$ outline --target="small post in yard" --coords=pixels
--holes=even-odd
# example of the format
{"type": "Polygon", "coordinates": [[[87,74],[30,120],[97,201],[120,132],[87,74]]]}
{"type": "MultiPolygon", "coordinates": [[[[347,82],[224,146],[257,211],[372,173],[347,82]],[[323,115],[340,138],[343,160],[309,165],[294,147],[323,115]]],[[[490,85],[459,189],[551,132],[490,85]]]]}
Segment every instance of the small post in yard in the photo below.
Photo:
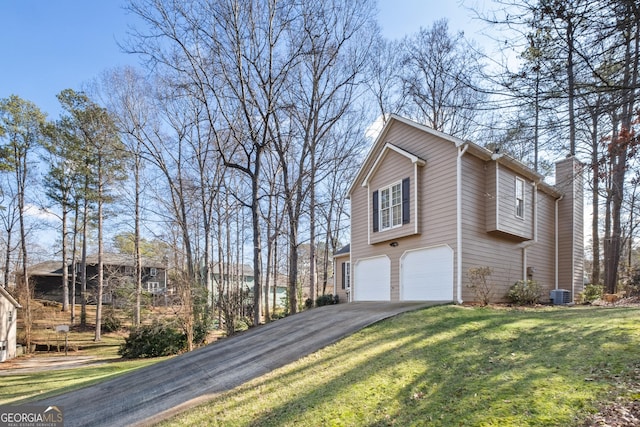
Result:
{"type": "Polygon", "coordinates": [[[61,333],[59,332],[64,332],[65,334],[65,356],[69,355],[68,354],[68,338],[69,326],[67,325],[59,325],[57,326],[56,327],[56,332],[61,333]]]}

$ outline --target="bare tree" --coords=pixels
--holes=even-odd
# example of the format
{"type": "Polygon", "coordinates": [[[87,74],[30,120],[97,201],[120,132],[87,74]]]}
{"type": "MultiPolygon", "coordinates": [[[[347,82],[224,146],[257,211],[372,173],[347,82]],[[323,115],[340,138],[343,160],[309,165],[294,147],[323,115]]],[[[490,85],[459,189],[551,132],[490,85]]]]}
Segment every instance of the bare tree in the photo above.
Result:
{"type": "Polygon", "coordinates": [[[447,20],[437,20],[430,29],[421,29],[418,33],[404,41],[404,53],[402,61],[403,77],[403,93],[409,100],[402,112],[410,117],[435,129],[462,138],[470,136],[475,128],[475,117],[485,96],[476,89],[480,87],[479,81],[481,66],[480,62],[481,58],[477,50],[469,48],[462,33],[450,35],[447,20]]]}
{"type": "Polygon", "coordinates": [[[24,100],[17,96],[13,95],[0,101],[0,126],[4,144],[0,147],[2,158],[2,166],[12,172],[15,186],[20,237],[21,267],[20,297],[25,305],[25,329],[27,349],[30,348],[31,339],[32,313],[31,300],[32,290],[30,285],[27,267],[28,263],[27,228],[25,220],[26,212],[26,197],[30,171],[31,158],[36,147],[40,140],[45,118],[43,114],[33,103],[24,100]]]}

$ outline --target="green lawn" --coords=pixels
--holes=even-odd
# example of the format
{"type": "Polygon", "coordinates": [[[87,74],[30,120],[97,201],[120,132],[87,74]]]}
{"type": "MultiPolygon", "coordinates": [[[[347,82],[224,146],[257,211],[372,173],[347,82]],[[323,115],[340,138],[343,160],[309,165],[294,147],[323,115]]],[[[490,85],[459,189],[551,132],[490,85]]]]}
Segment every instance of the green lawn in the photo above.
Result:
{"type": "Polygon", "coordinates": [[[150,364],[155,363],[160,359],[141,359],[143,360],[110,362],[100,365],[80,368],[53,370],[47,372],[29,373],[4,376],[0,376],[0,404],[23,404],[50,396],[70,391],[115,377],[150,364]]]}
{"type": "Polygon", "coordinates": [[[637,384],[639,378],[640,310],[629,308],[547,308],[522,310],[442,306],[405,314],[372,326],[319,352],[214,398],[207,403],[165,422],[166,426],[387,426],[579,426],[586,416],[597,411],[598,404],[607,402],[620,395],[630,398],[639,398],[638,391],[628,388],[629,384],[637,384]]]}

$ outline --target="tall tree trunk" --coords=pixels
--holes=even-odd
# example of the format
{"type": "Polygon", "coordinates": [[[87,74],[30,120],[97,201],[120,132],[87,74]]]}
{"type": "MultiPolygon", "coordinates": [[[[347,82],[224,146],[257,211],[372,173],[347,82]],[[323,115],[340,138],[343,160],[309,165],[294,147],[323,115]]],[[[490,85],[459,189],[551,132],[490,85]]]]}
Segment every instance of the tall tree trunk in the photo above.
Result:
{"type": "Polygon", "coordinates": [[[599,146],[598,127],[599,107],[597,104],[591,114],[592,124],[591,140],[592,150],[591,156],[592,174],[592,221],[591,225],[592,237],[592,254],[593,262],[591,280],[592,284],[597,285],[601,283],[600,270],[600,249],[599,226],[599,206],[600,176],[599,153],[598,155],[599,146]]]}
{"type": "Polygon", "coordinates": [[[624,2],[626,9],[624,14],[621,28],[624,36],[624,44],[625,50],[623,62],[622,98],[620,124],[620,131],[613,133],[610,150],[613,165],[611,180],[611,231],[609,247],[610,254],[607,258],[605,287],[608,293],[615,293],[617,289],[618,274],[622,244],[622,224],[621,217],[623,209],[625,177],[626,173],[628,153],[630,147],[633,118],[635,112],[636,91],[638,80],[638,71],[640,48],[640,30],[638,21],[640,20],[638,5],[633,2],[624,2]]]}
{"type": "MultiPolygon", "coordinates": [[[[83,211],[82,240],[81,269],[81,314],[80,323],[83,327],[87,325],[87,280],[87,249],[88,227],[89,205],[88,198],[88,181],[85,181],[85,187],[83,211]]],[[[89,179],[85,177],[85,180],[89,179]]]]}
{"type": "Polygon", "coordinates": [[[69,277],[67,257],[67,220],[68,214],[66,206],[62,206],[62,243],[61,241],[62,248],[62,274],[63,296],[63,302],[62,311],[65,312],[69,311],[69,277]]]}
{"type": "Polygon", "coordinates": [[[255,327],[260,324],[261,316],[261,286],[262,282],[261,277],[261,234],[259,212],[259,194],[260,184],[259,180],[261,167],[261,159],[262,149],[258,148],[256,151],[254,167],[252,178],[252,200],[251,209],[253,237],[253,264],[254,278],[253,301],[254,308],[253,317],[253,323],[255,327]]]}
{"type": "Polygon", "coordinates": [[[141,239],[140,224],[140,196],[141,192],[140,187],[140,170],[139,143],[134,162],[134,176],[135,184],[134,215],[134,240],[135,262],[136,279],[135,300],[135,305],[134,324],[136,327],[141,325],[141,307],[142,285],[142,264],[140,243],[141,239]]]}
{"type": "Polygon", "coordinates": [[[76,293],[77,269],[76,265],[77,257],[77,245],[79,213],[79,203],[76,201],[74,204],[74,223],[72,236],[73,236],[72,242],[71,267],[71,314],[70,321],[73,326],[76,322],[76,317],[75,313],[76,309],[76,293]]]}
{"type": "MultiPolygon", "coordinates": [[[[97,272],[98,276],[97,281],[96,321],[95,328],[95,336],[94,340],[97,342],[101,340],[102,312],[102,302],[104,290],[104,282],[103,237],[103,184],[102,167],[98,165],[98,219],[98,265],[97,272]]],[[[98,160],[100,165],[100,157],[98,160]]]]}
{"type": "Polygon", "coordinates": [[[576,87],[575,82],[574,60],[575,42],[575,33],[573,20],[571,17],[567,17],[566,21],[567,25],[566,32],[566,41],[568,50],[567,63],[568,104],[569,132],[569,139],[570,147],[569,154],[574,157],[576,153],[576,136],[575,113],[574,103],[576,87]]]}

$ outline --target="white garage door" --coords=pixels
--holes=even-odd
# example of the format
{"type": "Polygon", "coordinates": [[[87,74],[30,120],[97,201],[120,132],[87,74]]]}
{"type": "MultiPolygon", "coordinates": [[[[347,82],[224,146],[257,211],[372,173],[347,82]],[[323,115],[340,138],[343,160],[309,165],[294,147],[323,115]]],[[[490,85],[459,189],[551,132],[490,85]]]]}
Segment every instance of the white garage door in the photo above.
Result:
{"type": "Polygon", "coordinates": [[[446,245],[409,251],[403,254],[400,263],[400,299],[406,301],[453,301],[453,250],[446,245]]]}
{"type": "Polygon", "coordinates": [[[386,256],[378,257],[360,260],[356,261],[354,269],[354,294],[353,296],[355,301],[390,301],[390,259],[386,256]]]}

